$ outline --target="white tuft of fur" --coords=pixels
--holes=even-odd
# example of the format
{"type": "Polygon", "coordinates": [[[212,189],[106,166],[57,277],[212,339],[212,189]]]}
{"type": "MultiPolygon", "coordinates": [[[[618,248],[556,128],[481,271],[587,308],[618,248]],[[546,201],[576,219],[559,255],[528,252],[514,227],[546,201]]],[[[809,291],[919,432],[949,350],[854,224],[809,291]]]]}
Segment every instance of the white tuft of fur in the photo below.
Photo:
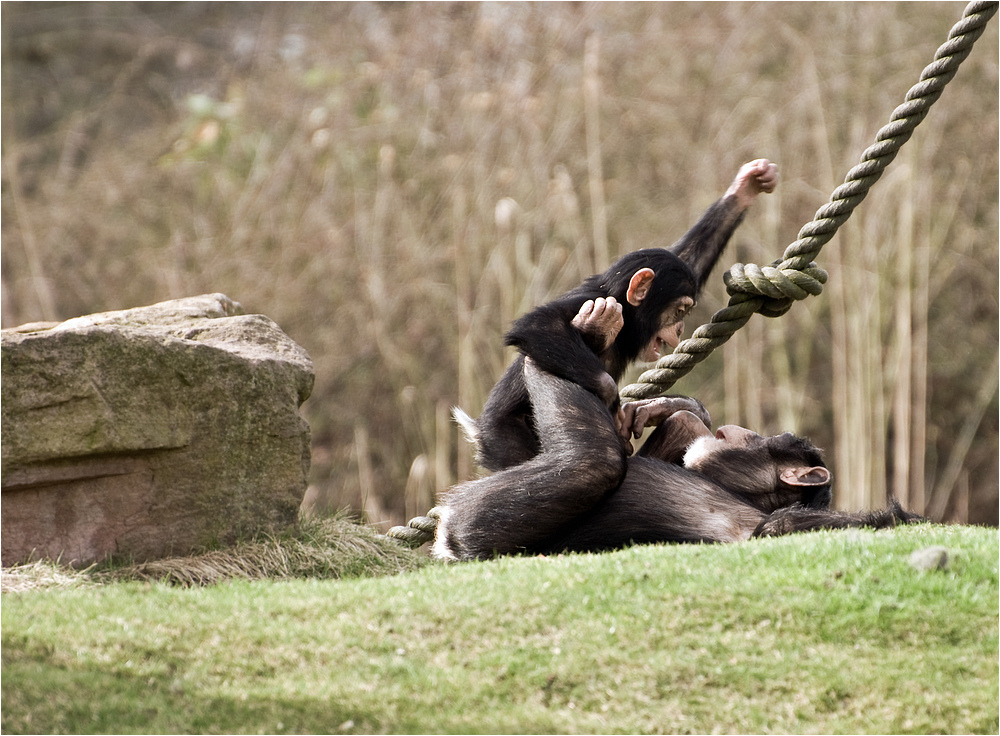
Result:
{"type": "Polygon", "coordinates": [[[478,449],[478,427],[476,421],[462,409],[456,406],[452,410],[452,415],[454,419],[460,426],[467,441],[476,448],[478,449]]]}
{"type": "Polygon", "coordinates": [[[438,517],[438,523],[435,532],[435,538],[430,551],[432,557],[439,560],[458,561],[448,542],[447,535],[447,525],[452,511],[446,506],[437,507],[438,517]]]}
{"type": "Polygon", "coordinates": [[[697,438],[689,445],[685,452],[683,459],[683,464],[685,468],[696,469],[702,460],[713,452],[716,448],[719,442],[714,436],[706,435],[697,438]]]}

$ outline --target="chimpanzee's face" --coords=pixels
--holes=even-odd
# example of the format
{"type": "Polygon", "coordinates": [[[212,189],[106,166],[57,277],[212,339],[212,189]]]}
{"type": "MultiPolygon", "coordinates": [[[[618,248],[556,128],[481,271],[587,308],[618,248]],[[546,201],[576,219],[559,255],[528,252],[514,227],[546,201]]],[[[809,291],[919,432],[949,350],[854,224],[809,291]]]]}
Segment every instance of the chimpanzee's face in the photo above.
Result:
{"type": "Polygon", "coordinates": [[[776,507],[795,502],[809,503],[820,491],[828,490],[831,480],[830,474],[823,464],[818,450],[806,440],[789,433],[766,438],[739,426],[729,425],[717,430],[714,436],[702,436],[695,440],[685,453],[683,463],[685,467],[705,475],[733,492],[757,496],[761,502],[776,507]]]}
{"type": "Polygon", "coordinates": [[[683,463],[686,468],[707,475],[731,490],[735,490],[739,487],[769,490],[775,486],[777,479],[776,469],[764,445],[765,438],[749,430],[733,425],[718,428],[715,435],[702,436],[692,443],[685,453],[683,463]]]}
{"type": "Polygon", "coordinates": [[[683,319],[695,305],[694,298],[683,296],[671,301],[661,315],[660,328],[638,355],[638,360],[645,362],[655,362],[666,353],[666,346],[673,350],[679,345],[684,328],[683,319]]]}

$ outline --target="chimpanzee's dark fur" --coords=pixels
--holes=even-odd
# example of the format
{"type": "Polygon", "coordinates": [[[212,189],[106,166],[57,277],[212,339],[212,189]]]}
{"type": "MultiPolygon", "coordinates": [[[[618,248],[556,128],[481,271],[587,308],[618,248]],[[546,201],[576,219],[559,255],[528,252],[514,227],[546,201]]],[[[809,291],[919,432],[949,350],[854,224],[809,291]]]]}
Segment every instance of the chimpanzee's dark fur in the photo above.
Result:
{"type": "Polygon", "coordinates": [[[551,302],[536,308],[515,321],[505,340],[507,345],[517,347],[520,353],[492,390],[473,429],[465,422],[477,445],[477,461],[482,467],[494,471],[517,465],[536,455],[541,447],[532,425],[531,409],[523,379],[523,355],[530,355],[541,369],[574,382],[600,396],[608,373],[616,382],[661,327],[661,315],[672,301],[683,296],[696,298],[744,214],[734,196],[726,196],[714,203],[684,237],[668,249],[644,249],[623,256],[604,273],[590,277],[583,284],[551,302]],[[597,355],[597,349],[571,322],[587,300],[613,296],[623,307],[624,326],[606,355],[607,365],[597,355]],[[655,275],[650,293],[637,308],[629,304],[626,295],[631,277],[642,268],[651,268],[655,275]]]}
{"type": "MultiPolygon", "coordinates": [[[[702,455],[695,471],[647,454],[628,459],[608,408],[594,394],[569,381],[540,371],[529,360],[524,368],[524,385],[532,406],[541,452],[523,463],[454,487],[444,498],[433,553],[442,558],[480,559],[502,554],[606,550],[637,543],[668,542],[724,542],[824,528],[867,526],[888,527],[920,519],[894,504],[884,511],[853,513],[830,510],[830,478],[823,472],[824,483],[802,486],[787,485],[778,477],[782,466],[824,467],[818,452],[811,444],[790,434],[756,438],[743,447],[724,447],[702,455]]],[[[674,453],[656,434],[670,431],[666,422],[649,437],[653,447],[674,453]]]]}
{"type": "Polygon", "coordinates": [[[544,376],[530,387],[537,433],[542,439],[542,451],[521,463],[480,479],[456,486],[447,493],[444,515],[438,526],[438,539],[452,551],[450,555],[462,559],[482,558],[498,554],[549,550],[553,542],[575,526],[581,516],[598,506],[605,496],[617,489],[624,476],[626,455],[607,408],[594,394],[569,381],[529,370],[529,376],[544,376]]]}
{"type": "Polygon", "coordinates": [[[819,529],[836,529],[856,527],[886,528],[902,524],[924,521],[923,517],[905,510],[894,498],[885,509],[854,512],[834,512],[810,508],[801,504],[795,504],[777,510],[762,520],[754,532],[753,537],[780,536],[802,531],[809,531],[819,529]]]}

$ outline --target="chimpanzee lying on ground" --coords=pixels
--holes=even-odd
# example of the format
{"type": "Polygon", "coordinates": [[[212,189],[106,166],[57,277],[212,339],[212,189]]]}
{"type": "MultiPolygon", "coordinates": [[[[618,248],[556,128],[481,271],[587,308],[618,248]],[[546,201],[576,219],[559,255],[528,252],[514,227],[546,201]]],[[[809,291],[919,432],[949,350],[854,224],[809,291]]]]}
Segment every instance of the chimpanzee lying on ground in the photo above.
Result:
{"type": "Polygon", "coordinates": [[[531,356],[542,370],[571,381],[597,394],[617,410],[617,383],[627,366],[637,359],[652,363],[662,355],[664,345],[676,348],[683,330],[682,322],[731,236],[758,194],[773,191],[778,181],[777,167],[764,158],[743,165],[725,195],[705,212],[697,224],[669,249],[650,248],[625,255],[603,273],[587,279],[581,286],[517,319],[506,337],[506,344],[517,347],[521,353],[492,390],[477,421],[460,412],[455,414],[477,447],[477,462],[484,468],[495,471],[521,464],[539,453],[540,441],[531,419],[532,407],[523,380],[523,355],[531,356]]]}
{"type": "Polygon", "coordinates": [[[604,550],[643,542],[729,542],[823,528],[888,527],[920,519],[895,504],[882,511],[849,513],[829,510],[831,477],[815,446],[788,433],[768,438],[735,426],[722,427],[714,435],[697,415],[682,408],[683,402],[653,399],[630,410],[631,423],[619,431],[607,404],[582,386],[543,371],[530,358],[522,362],[523,380],[541,444],[539,453],[520,464],[452,488],[439,505],[440,517],[432,554],[443,559],[482,559],[501,554],[604,550]],[[643,424],[659,424],[636,457],[628,458],[627,437],[643,424]]]}

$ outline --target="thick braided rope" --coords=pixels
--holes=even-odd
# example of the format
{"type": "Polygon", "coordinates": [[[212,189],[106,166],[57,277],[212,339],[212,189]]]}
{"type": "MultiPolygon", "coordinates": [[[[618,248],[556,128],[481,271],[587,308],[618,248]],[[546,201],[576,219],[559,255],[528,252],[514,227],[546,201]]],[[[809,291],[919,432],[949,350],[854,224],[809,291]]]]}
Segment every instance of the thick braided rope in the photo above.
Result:
{"type": "Polygon", "coordinates": [[[426,516],[416,517],[410,520],[406,526],[394,526],[385,534],[389,537],[393,538],[413,548],[417,548],[424,544],[433,540],[439,518],[438,509],[434,508],[429,511],[426,516]]]}
{"type": "Polygon", "coordinates": [[[730,299],[729,305],[712,316],[710,323],[700,327],[670,354],[660,359],[653,368],[641,374],[635,383],[625,387],[620,393],[623,399],[651,398],[662,394],[719,346],[723,344],[757,312],[771,317],[783,315],[795,301],[820,293],[828,275],[812,261],[861,202],[951,80],[997,10],[998,3],[979,0],[966,6],[962,19],[951,29],[947,42],[937,50],[933,62],[924,69],[917,84],[910,89],[903,104],[894,110],[890,122],[878,132],[875,143],[862,153],[861,162],[849,171],[843,184],[832,193],[830,199],[800,231],[797,240],[786,248],[782,260],[762,268],[752,264],[736,264],[724,277],[730,299]]]}

